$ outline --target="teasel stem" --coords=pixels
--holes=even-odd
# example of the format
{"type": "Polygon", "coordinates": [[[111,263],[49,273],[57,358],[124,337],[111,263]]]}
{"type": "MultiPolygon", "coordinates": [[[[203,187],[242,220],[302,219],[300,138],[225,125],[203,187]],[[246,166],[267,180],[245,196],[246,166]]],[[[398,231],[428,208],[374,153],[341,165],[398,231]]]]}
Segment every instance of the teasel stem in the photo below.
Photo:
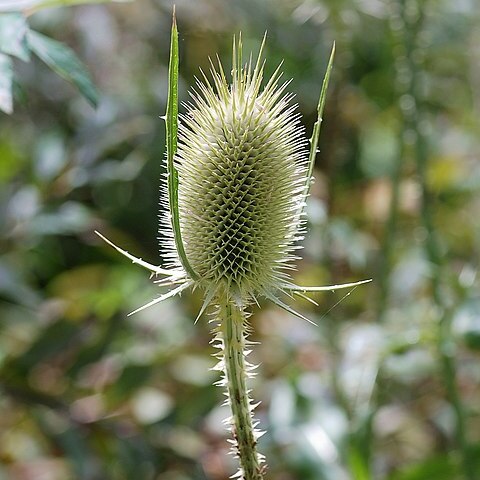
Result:
{"type": "Polygon", "coordinates": [[[247,390],[246,381],[250,371],[253,367],[244,359],[248,354],[246,337],[248,336],[248,326],[245,311],[234,303],[226,294],[219,301],[218,313],[220,321],[217,338],[221,340],[220,346],[223,350],[223,367],[229,402],[232,413],[231,423],[235,449],[240,461],[241,469],[237,475],[246,480],[263,480],[263,469],[262,465],[263,456],[257,452],[256,446],[259,433],[255,431],[255,424],[252,417],[253,406],[249,397],[249,390],[247,390]]]}

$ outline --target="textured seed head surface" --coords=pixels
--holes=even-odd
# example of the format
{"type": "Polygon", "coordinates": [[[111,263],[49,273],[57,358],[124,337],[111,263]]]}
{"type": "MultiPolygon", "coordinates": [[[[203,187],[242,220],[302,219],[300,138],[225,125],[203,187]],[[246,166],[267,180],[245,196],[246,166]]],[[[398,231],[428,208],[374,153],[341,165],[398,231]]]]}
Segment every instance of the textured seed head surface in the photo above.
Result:
{"type": "Polygon", "coordinates": [[[187,258],[205,286],[217,285],[235,293],[243,301],[249,302],[257,293],[268,291],[286,276],[285,269],[289,269],[301,234],[303,221],[301,213],[305,198],[306,148],[303,131],[294,112],[295,107],[290,105],[291,95],[284,93],[286,84],[278,85],[278,70],[262,89],[263,67],[258,63],[253,69],[251,64],[242,68],[240,58],[232,69],[232,85],[228,84],[221,67],[212,70],[213,82],[199,82],[180,124],[178,149],[176,159],[179,176],[179,203],[181,230],[187,258]]]}

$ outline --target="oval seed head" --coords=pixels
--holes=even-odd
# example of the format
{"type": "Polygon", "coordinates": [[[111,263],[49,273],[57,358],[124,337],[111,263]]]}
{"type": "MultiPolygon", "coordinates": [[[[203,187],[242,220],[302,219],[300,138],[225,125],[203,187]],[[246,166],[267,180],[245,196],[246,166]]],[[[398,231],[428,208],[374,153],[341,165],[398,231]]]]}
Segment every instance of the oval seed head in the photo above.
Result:
{"type": "Polygon", "coordinates": [[[256,66],[241,67],[241,43],[234,45],[232,84],[228,85],[221,66],[216,70],[212,68],[213,84],[205,80],[197,83],[198,91],[192,94],[193,99],[181,121],[176,159],[179,176],[179,207],[182,237],[187,258],[205,288],[222,288],[230,292],[242,303],[248,303],[258,294],[267,293],[275,289],[286,277],[285,269],[289,269],[302,229],[302,211],[305,199],[306,151],[303,132],[290,101],[292,96],[284,92],[287,84],[279,85],[279,71],[277,70],[262,89],[263,67],[258,59],[256,66]]]}

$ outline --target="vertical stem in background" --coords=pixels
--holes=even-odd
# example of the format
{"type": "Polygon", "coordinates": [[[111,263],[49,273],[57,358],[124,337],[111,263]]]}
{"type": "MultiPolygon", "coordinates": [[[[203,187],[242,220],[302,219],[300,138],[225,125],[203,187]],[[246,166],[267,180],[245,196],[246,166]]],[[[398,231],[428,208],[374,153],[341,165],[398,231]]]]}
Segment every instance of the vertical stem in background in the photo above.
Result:
{"type": "Polygon", "coordinates": [[[426,140],[422,131],[420,121],[416,131],[415,150],[415,155],[421,190],[421,214],[422,222],[426,232],[425,249],[431,268],[431,282],[433,299],[440,313],[439,322],[439,329],[437,337],[438,349],[441,361],[443,378],[446,390],[455,415],[455,434],[457,446],[460,450],[464,479],[473,480],[477,478],[468,445],[466,434],[466,418],[457,384],[455,356],[455,344],[452,339],[451,324],[453,312],[451,307],[446,304],[445,299],[441,291],[441,281],[444,270],[442,259],[432,218],[432,197],[428,189],[426,174],[428,163],[428,154],[426,140]]]}
{"type": "Polygon", "coordinates": [[[415,146],[415,154],[422,195],[421,212],[422,222],[426,232],[425,250],[431,267],[431,278],[433,299],[440,312],[438,337],[437,335],[438,349],[442,366],[442,373],[446,390],[455,415],[456,427],[455,435],[457,446],[460,450],[464,478],[468,480],[477,480],[475,469],[470,453],[466,433],[466,418],[457,384],[455,356],[455,344],[452,339],[451,324],[453,312],[451,308],[447,305],[441,292],[442,262],[432,218],[431,203],[431,195],[428,189],[426,176],[428,157],[426,141],[419,124],[417,132],[415,146]]]}
{"type": "Polygon", "coordinates": [[[245,361],[246,349],[247,323],[245,313],[226,296],[219,301],[219,337],[223,351],[223,358],[225,378],[232,415],[232,430],[236,443],[236,447],[240,462],[243,480],[263,480],[263,469],[261,465],[263,458],[256,450],[257,439],[252,418],[253,407],[249,398],[246,382],[250,365],[245,361]]]}
{"type": "Polygon", "coordinates": [[[379,287],[379,296],[377,314],[377,318],[379,322],[383,322],[390,292],[390,274],[392,262],[392,256],[397,225],[399,200],[400,183],[404,152],[404,143],[402,140],[399,150],[395,165],[391,177],[391,187],[392,187],[388,219],[386,225],[385,232],[382,244],[382,258],[379,273],[378,283],[379,287]]]}
{"type": "Polygon", "coordinates": [[[390,290],[390,275],[398,218],[400,184],[409,132],[412,127],[408,110],[402,107],[401,99],[405,95],[412,95],[412,75],[408,71],[407,58],[411,52],[411,45],[407,37],[407,31],[402,13],[405,7],[405,0],[391,1],[389,19],[392,38],[392,47],[395,71],[395,93],[400,105],[399,106],[401,128],[397,150],[397,154],[390,178],[391,194],[388,218],[386,224],[382,247],[381,262],[378,274],[379,296],[377,310],[378,321],[383,322],[388,302],[390,290]]]}
{"type": "Polygon", "coordinates": [[[426,5],[415,0],[398,0],[392,4],[391,27],[394,43],[397,94],[399,99],[402,123],[402,131],[397,162],[392,173],[392,196],[383,247],[383,262],[380,272],[380,292],[378,310],[378,320],[383,319],[389,296],[389,275],[398,213],[399,189],[403,159],[411,145],[421,188],[421,220],[427,234],[424,248],[430,264],[433,299],[439,311],[438,351],[440,356],[443,380],[456,419],[455,440],[461,454],[461,462],[464,478],[468,480],[476,480],[475,472],[468,446],[465,426],[466,420],[456,379],[456,367],[454,357],[455,347],[451,339],[451,325],[452,311],[448,307],[441,292],[441,280],[443,272],[441,255],[433,223],[431,207],[431,195],[428,189],[426,174],[428,163],[428,150],[422,123],[422,111],[418,107],[418,59],[420,51],[417,45],[419,32],[423,22],[426,5]]]}
{"type": "Polygon", "coordinates": [[[455,345],[451,337],[451,328],[452,310],[447,304],[441,290],[442,277],[445,272],[432,216],[432,197],[427,185],[428,147],[424,132],[424,112],[419,104],[418,85],[418,76],[421,50],[417,47],[417,39],[426,6],[415,0],[400,0],[400,9],[404,30],[406,49],[406,68],[411,80],[410,94],[403,103],[408,107],[408,124],[410,128],[413,142],[413,155],[415,160],[421,191],[421,220],[426,233],[424,248],[431,267],[431,280],[433,300],[439,311],[439,328],[437,338],[439,355],[441,360],[442,374],[446,390],[455,415],[455,436],[457,447],[460,451],[463,474],[466,480],[473,480],[477,478],[468,445],[465,426],[466,420],[456,379],[455,345]]]}

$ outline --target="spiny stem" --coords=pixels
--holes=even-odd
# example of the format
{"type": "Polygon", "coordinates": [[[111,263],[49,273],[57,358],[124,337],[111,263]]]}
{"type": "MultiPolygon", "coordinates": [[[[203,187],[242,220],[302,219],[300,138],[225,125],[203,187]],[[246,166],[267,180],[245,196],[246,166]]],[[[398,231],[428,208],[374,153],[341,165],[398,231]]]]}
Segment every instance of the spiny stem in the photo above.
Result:
{"type": "Polygon", "coordinates": [[[220,330],[223,346],[225,376],[232,413],[232,429],[235,440],[244,480],[263,480],[261,461],[262,457],[257,453],[256,446],[257,442],[255,435],[251,412],[252,408],[248,394],[246,384],[247,370],[248,366],[245,361],[246,335],[246,318],[244,312],[229,299],[225,298],[220,302],[220,330]]]}

